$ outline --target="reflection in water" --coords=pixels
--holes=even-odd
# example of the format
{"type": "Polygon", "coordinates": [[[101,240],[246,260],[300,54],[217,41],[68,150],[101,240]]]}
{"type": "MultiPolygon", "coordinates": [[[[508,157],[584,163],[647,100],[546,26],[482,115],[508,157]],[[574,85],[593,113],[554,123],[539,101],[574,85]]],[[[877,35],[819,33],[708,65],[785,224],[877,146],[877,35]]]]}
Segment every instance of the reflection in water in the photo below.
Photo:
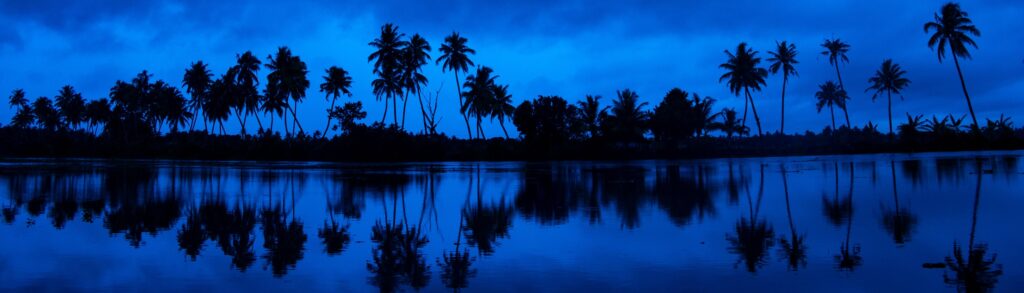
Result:
{"type": "MultiPolygon", "coordinates": [[[[956,242],[944,263],[928,263],[946,267],[943,284],[935,281],[939,274],[907,273],[908,278],[926,274],[922,282],[972,292],[992,290],[1011,259],[996,260],[994,251],[1020,244],[1015,235],[990,235],[984,244],[974,238],[982,209],[1014,223],[1015,215],[980,203],[983,176],[990,173],[986,198],[1004,205],[1019,203],[1006,187],[1019,185],[1018,155],[987,156],[972,168],[971,157],[946,155],[933,158],[863,157],[646,162],[402,164],[396,165],[350,166],[228,163],[224,166],[173,162],[34,162],[0,164],[0,235],[7,239],[5,251],[55,242],[90,241],[84,252],[69,250],[43,254],[9,253],[0,260],[4,277],[0,291],[27,287],[16,271],[43,259],[96,252],[113,267],[134,259],[127,254],[164,253],[187,261],[170,263],[191,267],[231,269],[252,278],[315,280],[357,291],[509,289],[498,284],[518,278],[544,285],[537,275],[557,276],[563,283],[617,282],[643,290],[677,272],[676,267],[701,276],[758,273],[777,279],[826,286],[848,279],[834,276],[878,277],[865,272],[881,264],[862,265],[863,258],[916,263],[884,263],[884,267],[921,269],[919,261],[949,246],[924,239],[948,239],[953,227],[923,225],[918,216],[945,220],[960,215],[955,207],[959,188],[976,188],[967,245],[956,242]],[[696,261],[636,276],[656,259],[696,259],[696,261]],[[889,164],[890,180],[876,170],[875,164],[889,164]],[[915,198],[928,198],[928,204],[909,206],[915,198]],[[866,216],[882,221],[854,221],[856,203],[858,220],[866,216]],[[856,174],[871,174],[871,180],[856,181],[856,174]],[[833,247],[839,241],[839,251],[807,248],[833,247]],[[766,265],[774,258],[786,266],[766,265]],[[776,234],[779,223],[789,231],[776,234]],[[843,235],[826,233],[831,227],[843,235]],[[703,255],[687,258],[692,251],[703,255]]],[[[999,285],[1013,290],[1022,286],[1007,276],[999,285]]],[[[189,279],[178,267],[167,267],[174,278],[189,279]]],[[[145,264],[164,269],[162,260],[145,264]]]]}
{"type": "Polygon", "coordinates": [[[994,289],[999,277],[1003,274],[1002,265],[996,263],[996,254],[987,259],[988,245],[983,243],[975,244],[975,234],[977,226],[977,219],[981,196],[982,180],[982,174],[986,172],[982,167],[982,161],[977,159],[975,171],[977,180],[973,206],[969,240],[967,247],[969,251],[966,259],[962,251],[963,247],[954,241],[952,255],[945,258],[946,265],[951,271],[944,276],[945,283],[956,287],[958,291],[975,292],[988,292],[994,289]]]}

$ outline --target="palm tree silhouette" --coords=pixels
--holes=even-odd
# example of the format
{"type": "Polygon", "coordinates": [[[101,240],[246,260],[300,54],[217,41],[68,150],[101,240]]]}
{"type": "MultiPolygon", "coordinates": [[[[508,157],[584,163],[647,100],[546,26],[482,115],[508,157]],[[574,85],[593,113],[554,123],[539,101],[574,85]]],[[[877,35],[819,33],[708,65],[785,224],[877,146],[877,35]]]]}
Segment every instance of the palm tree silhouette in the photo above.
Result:
{"type": "Polygon", "coordinates": [[[490,110],[488,114],[492,120],[497,119],[506,139],[511,139],[504,125],[504,121],[508,119],[510,120],[514,113],[515,108],[512,104],[512,96],[508,92],[508,85],[492,85],[491,92],[492,90],[493,99],[489,109],[490,110]]]}
{"type": "MultiPolygon", "coordinates": [[[[848,63],[849,60],[846,54],[849,51],[850,45],[841,41],[841,40],[837,38],[835,39],[827,39],[820,45],[826,49],[820,54],[828,56],[828,61],[830,65],[834,65],[839,83],[839,89],[846,90],[842,80],[839,68],[839,63],[848,63]]],[[[851,127],[845,100],[837,102],[836,106],[839,106],[844,113],[847,123],[847,127],[851,127]]]]}
{"type": "Polygon", "coordinates": [[[726,108],[721,111],[720,114],[722,121],[713,123],[711,127],[726,133],[727,138],[732,138],[733,134],[744,135],[749,134],[749,128],[742,123],[737,116],[737,110],[730,108],[726,108]]]}
{"type": "Polygon", "coordinates": [[[251,114],[256,117],[261,132],[263,127],[256,112],[260,109],[261,98],[257,89],[259,82],[257,73],[261,64],[260,60],[250,51],[247,51],[241,55],[238,55],[236,63],[237,71],[236,81],[237,89],[235,105],[236,115],[240,121],[242,135],[246,133],[246,128],[245,128],[247,117],[251,114]]]}
{"type": "Polygon", "coordinates": [[[63,121],[64,126],[73,129],[77,128],[84,121],[85,101],[81,94],[75,91],[73,87],[69,85],[64,85],[55,98],[55,103],[59,113],[63,121]]]}
{"type": "Polygon", "coordinates": [[[798,53],[794,44],[784,41],[782,42],[777,42],[777,47],[775,52],[769,51],[768,54],[772,56],[767,61],[772,63],[769,67],[770,72],[774,74],[778,73],[781,69],[783,76],[783,83],[781,97],[781,118],[780,133],[784,134],[785,118],[785,93],[789,75],[798,76],[798,73],[794,65],[800,63],[795,59],[798,53]]]}
{"type": "Polygon", "coordinates": [[[219,126],[222,136],[225,132],[223,122],[229,119],[235,88],[234,80],[236,79],[237,72],[237,68],[229,68],[227,72],[218,79],[212,82],[210,88],[209,100],[206,104],[203,112],[211,123],[215,123],[219,126]]]}
{"type": "Polygon", "coordinates": [[[463,87],[467,89],[462,95],[465,99],[461,111],[470,115],[476,117],[477,138],[485,138],[482,126],[482,119],[487,116],[492,112],[492,105],[495,100],[494,90],[496,87],[495,80],[498,76],[492,75],[493,71],[490,67],[482,66],[477,69],[476,73],[468,76],[467,77],[463,87]]]}
{"type": "Polygon", "coordinates": [[[941,14],[935,13],[933,22],[927,22],[924,26],[924,30],[927,34],[932,30],[936,31],[929,37],[928,46],[937,51],[938,59],[940,64],[945,56],[947,44],[954,62],[973,122],[973,128],[978,129],[979,125],[970,99],[959,63],[958,58],[971,59],[967,45],[978,48],[971,36],[980,37],[980,31],[976,28],[966,12],[962,11],[958,3],[949,2],[941,7],[941,14]]]}
{"type": "Polygon", "coordinates": [[[22,128],[30,127],[34,122],[35,118],[30,104],[23,89],[14,89],[9,97],[9,104],[11,108],[18,108],[11,120],[11,124],[15,127],[22,128]]]}
{"type": "Polygon", "coordinates": [[[86,109],[84,115],[85,120],[89,125],[89,126],[94,128],[98,125],[107,123],[111,118],[112,115],[111,106],[107,98],[102,98],[100,99],[91,101],[86,104],[86,109]]]}
{"type": "Polygon", "coordinates": [[[891,95],[894,93],[900,94],[903,89],[910,84],[910,80],[902,76],[907,72],[902,70],[899,64],[893,63],[891,59],[886,59],[882,64],[873,77],[869,78],[868,82],[872,84],[867,90],[875,90],[875,93],[872,97],[873,102],[883,91],[887,94],[888,106],[889,130],[890,138],[893,134],[892,105],[891,95]]]}
{"type": "Polygon", "coordinates": [[[600,126],[599,122],[607,118],[608,106],[602,108],[599,101],[602,97],[598,95],[598,96],[587,95],[583,101],[577,102],[577,106],[580,110],[581,117],[580,117],[584,124],[586,131],[588,131],[591,139],[597,138],[599,136],[600,126]]]}
{"type": "Polygon", "coordinates": [[[756,122],[759,136],[762,134],[760,122],[750,91],[752,89],[756,91],[760,91],[762,85],[765,85],[765,79],[768,73],[766,69],[758,67],[761,59],[755,55],[758,53],[747,47],[747,43],[740,43],[737,47],[735,54],[726,50],[725,53],[728,57],[728,61],[718,66],[727,71],[720,77],[719,81],[728,80],[728,86],[731,92],[739,96],[742,90],[746,95],[743,119],[743,125],[746,125],[746,121],[747,103],[749,103],[756,122]]]}
{"type": "MultiPolygon", "coordinates": [[[[324,77],[323,75],[324,82],[320,84],[320,91],[325,93],[325,98],[331,101],[331,105],[328,109],[328,113],[335,108],[336,99],[342,94],[344,94],[351,97],[352,95],[349,89],[351,85],[351,78],[343,68],[332,66],[326,70],[324,77]]],[[[332,117],[328,115],[327,125],[321,136],[325,138],[330,127],[332,117]]]]}
{"type": "Polygon", "coordinates": [[[639,102],[639,96],[636,92],[629,89],[624,89],[617,92],[617,98],[613,100],[613,104],[610,109],[607,121],[603,125],[609,129],[608,134],[614,139],[625,142],[638,142],[644,140],[644,135],[647,130],[647,123],[651,114],[641,109],[649,103],[645,102],[639,102]]]}
{"type": "Polygon", "coordinates": [[[300,123],[297,117],[297,109],[298,104],[305,96],[310,83],[307,77],[307,66],[298,56],[294,56],[288,47],[279,47],[278,51],[275,55],[267,57],[268,61],[264,66],[271,71],[267,77],[268,83],[267,88],[268,100],[273,99],[277,99],[287,104],[289,97],[292,101],[294,105],[287,107],[290,110],[293,117],[294,125],[298,127],[300,133],[304,132],[300,123]]]}
{"type": "MultiPolygon", "coordinates": [[[[403,90],[407,85],[402,79],[403,68],[402,67],[402,52],[409,43],[403,39],[404,34],[398,32],[398,27],[391,23],[386,23],[381,28],[380,36],[368,44],[377,50],[369,55],[368,60],[374,62],[374,68],[373,72],[379,76],[372,83],[373,91],[378,100],[383,96],[385,100],[384,115],[381,122],[382,124],[386,120],[387,112],[387,104],[389,100],[396,99],[402,96],[403,90]]],[[[397,126],[398,122],[397,107],[397,101],[392,101],[393,113],[393,124],[397,126]]]]}
{"type": "MultiPolygon", "coordinates": [[[[405,98],[403,98],[402,125],[404,129],[405,122],[406,108],[409,94],[416,94],[420,105],[421,115],[425,116],[426,112],[423,103],[421,93],[421,87],[427,84],[428,80],[426,76],[422,74],[422,66],[426,64],[431,58],[429,54],[431,47],[427,41],[418,34],[414,34],[410,39],[407,46],[402,50],[401,54],[402,80],[405,85],[405,98]]],[[[426,119],[423,117],[424,129],[426,131],[426,119]]]]}
{"type": "Polygon", "coordinates": [[[24,107],[28,106],[29,102],[23,89],[14,89],[9,97],[9,104],[11,108],[20,107],[24,107]]]}
{"type": "Polygon", "coordinates": [[[38,97],[32,104],[33,115],[36,120],[36,124],[42,128],[51,131],[57,130],[60,125],[60,116],[56,108],[54,108],[52,100],[46,97],[38,97]]]}
{"type": "MultiPolygon", "coordinates": [[[[208,102],[209,92],[212,82],[212,74],[207,68],[207,64],[200,61],[191,64],[190,68],[185,71],[182,83],[191,97],[189,104],[191,112],[195,113],[195,118],[204,117],[204,130],[208,131],[206,127],[207,114],[199,114],[205,109],[208,102]]],[[[190,127],[190,131],[194,129],[195,123],[194,118],[190,127]]]]}
{"type": "MultiPolygon", "coordinates": [[[[468,72],[470,66],[475,66],[474,62],[468,57],[476,51],[470,48],[465,44],[469,41],[466,38],[462,37],[457,32],[453,32],[444,39],[444,44],[438,49],[442,54],[435,63],[442,63],[442,72],[451,70],[455,73],[456,85],[462,84],[458,76],[459,72],[468,72]]],[[[473,135],[466,112],[461,112],[465,121],[467,129],[467,134],[471,140],[473,135]]],[[[461,89],[457,88],[456,89],[459,96],[460,108],[462,108],[465,103],[463,98],[461,89]]]]}
{"type": "Polygon", "coordinates": [[[981,159],[977,159],[975,171],[977,175],[977,185],[975,193],[968,246],[968,257],[964,257],[962,252],[963,248],[954,241],[952,255],[945,258],[946,265],[954,275],[952,277],[948,273],[943,276],[945,283],[956,287],[958,291],[975,292],[988,292],[992,290],[1003,272],[1002,265],[996,263],[996,253],[986,260],[988,246],[984,244],[975,244],[975,236],[980,200],[983,172],[981,159]]]}
{"type": "Polygon", "coordinates": [[[831,126],[833,131],[836,131],[834,112],[834,107],[849,98],[848,97],[842,88],[831,81],[828,81],[823,84],[819,85],[819,90],[814,94],[817,100],[816,107],[818,112],[820,113],[824,107],[828,107],[830,111],[831,121],[831,126]]]}
{"type": "Polygon", "coordinates": [[[796,230],[793,220],[791,209],[788,187],[787,172],[784,165],[781,168],[786,206],[787,216],[791,234],[788,240],[786,237],[780,237],[781,249],[788,262],[789,269],[795,271],[801,267],[806,266],[807,248],[804,242],[806,235],[799,235],[796,230]]]}

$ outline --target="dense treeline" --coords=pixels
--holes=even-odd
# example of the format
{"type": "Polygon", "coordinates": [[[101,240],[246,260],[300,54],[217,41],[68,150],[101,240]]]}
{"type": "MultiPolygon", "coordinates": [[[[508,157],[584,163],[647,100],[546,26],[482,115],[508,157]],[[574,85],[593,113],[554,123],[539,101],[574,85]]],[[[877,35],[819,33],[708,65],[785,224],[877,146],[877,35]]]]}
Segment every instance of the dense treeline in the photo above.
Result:
{"type": "Polygon", "coordinates": [[[202,60],[189,65],[182,78],[183,90],[144,71],[128,81],[117,81],[106,98],[88,101],[70,85],[62,87],[56,96],[29,99],[21,88],[11,92],[9,103],[16,111],[9,125],[0,128],[0,156],[75,156],[222,159],[393,160],[568,159],[635,158],[764,155],[1011,148],[1024,147],[1024,135],[1005,117],[978,123],[959,65],[959,59],[970,59],[968,47],[977,47],[971,37],[981,33],[957,4],[948,3],[923,28],[932,35],[928,43],[942,61],[948,48],[957,69],[972,120],[965,124],[966,115],[926,118],[909,114],[903,124],[893,122],[892,99],[911,84],[900,64],[886,59],[869,81],[873,99],[885,96],[888,106],[888,132],[882,133],[874,123],[856,127],[849,119],[847,104],[850,96],[842,80],[841,65],[847,63],[850,44],[831,38],[820,45],[839,82],[823,81],[815,95],[818,112],[827,110],[832,122],[820,133],[785,135],[785,93],[789,78],[798,76],[797,46],[783,40],[769,53],[766,69],[758,52],[743,42],[727,54],[720,81],[745,102],[742,114],[736,109],[715,109],[716,99],[676,88],[669,91],[655,106],[641,101],[638,92],[621,89],[609,103],[602,103],[602,96],[587,96],[575,105],[558,96],[543,95],[514,106],[508,85],[501,84],[492,68],[475,64],[466,38],[455,32],[445,38],[434,63],[456,78],[458,109],[466,126],[466,139],[457,139],[438,132],[440,93],[423,92],[429,82],[422,69],[432,60],[430,43],[418,34],[408,37],[394,24],[383,24],[379,37],[368,44],[376,50],[367,58],[373,65],[372,94],[385,105],[382,120],[368,125],[359,121],[367,117],[361,101],[337,103],[342,96],[352,97],[350,72],[336,65],[326,69],[319,88],[329,102],[326,127],[303,128],[297,110],[311,85],[307,64],[286,46],[262,60],[250,51],[237,55],[235,64],[216,77],[202,60]],[[769,73],[782,75],[782,123],[778,132],[762,129],[755,96],[766,84],[769,73]],[[413,99],[421,117],[419,133],[406,130],[408,102],[413,99]],[[487,139],[483,123],[497,121],[505,139],[487,139]],[[239,134],[229,136],[224,127],[233,117],[240,126],[239,134]],[[519,139],[512,139],[506,127],[507,121],[519,131],[519,139]],[[258,123],[255,133],[246,128],[251,115],[258,123]],[[755,129],[747,125],[748,112],[753,116],[755,129]],[[836,124],[837,107],[845,119],[836,124]],[[267,74],[261,85],[260,68],[267,74]]]}

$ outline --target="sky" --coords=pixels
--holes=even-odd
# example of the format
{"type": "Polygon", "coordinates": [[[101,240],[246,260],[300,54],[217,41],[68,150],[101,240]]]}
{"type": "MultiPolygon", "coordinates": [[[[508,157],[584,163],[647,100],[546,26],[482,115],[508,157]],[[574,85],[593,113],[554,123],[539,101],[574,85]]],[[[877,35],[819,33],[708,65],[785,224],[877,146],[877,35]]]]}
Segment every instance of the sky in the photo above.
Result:
{"type": "MultiPolygon", "coordinates": [[[[819,84],[836,78],[835,70],[821,54],[820,45],[825,38],[838,38],[850,44],[849,63],[839,68],[851,98],[849,116],[855,126],[873,122],[887,129],[884,99],[873,101],[867,80],[887,57],[902,65],[912,83],[894,103],[894,120],[905,121],[905,114],[966,116],[967,109],[954,66],[949,60],[939,63],[935,52],[927,47],[928,36],[922,28],[945,1],[582,1],[460,1],[308,1],[226,0],[222,1],[120,0],[71,1],[40,0],[32,1],[0,1],[0,90],[5,98],[12,89],[23,88],[30,98],[56,95],[60,87],[70,83],[88,99],[105,98],[116,80],[129,80],[144,69],[158,78],[179,86],[185,69],[194,61],[204,60],[217,77],[235,62],[235,55],[250,50],[263,58],[285,45],[308,64],[311,86],[297,112],[306,131],[324,128],[329,103],[318,89],[326,68],[337,65],[352,73],[353,97],[343,97],[339,102],[362,101],[368,113],[367,123],[380,119],[383,108],[371,92],[372,66],[366,59],[373,50],[369,45],[385,22],[395,23],[408,37],[418,32],[432,44],[434,58],[444,37],[455,30],[468,39],[475,63],[493,68],[500,84],[508,84],[515,104],[542,95],[558,95],[574,103],[589,94],[603,96],[602,102],[610,103],[618,90],[632,88],[651,109],[669,90],[676,87],[717,99],[716,108],[733,107],[742,111],[744,101],[730,93],[720,78],[726,50],[733,50],[741,42],[747,42],[763,59],[779,40],[797,44],[799,76],[790,78],[786,91],[787,133],[821,130],[830,120],[827,112],[817,113],[813,96],[819,84]]],[[[960,63],[980,121],[1001,115],[1024,117],[1024,32],[1024,1],[995,0],[960,3],[982,32],[971,60],[960,63]]],[[[465,127],[459,114],[454,75],[432,64],[424,68],[429,81],[424,92],[440,94],[440,131],[465,137],[465,127]]],[[[763,90],[753,94],[765,131],[779,129],[782,75],[770,75],[763,90]]],[[[421,130],[417,100],[410,99],[406,128],[413,131],[421,130]]],[[[14,110],[0,106],[0,123],[8,123],[14,110]]],[[[496,122],[484,125],[487,136],[502,135],[496,122]]],[[[224,125],[230,132],[239,130],[234,117],[224,125]]],[[[256,122],[249,118],[248,127],[254,130],[256,122]]]]}

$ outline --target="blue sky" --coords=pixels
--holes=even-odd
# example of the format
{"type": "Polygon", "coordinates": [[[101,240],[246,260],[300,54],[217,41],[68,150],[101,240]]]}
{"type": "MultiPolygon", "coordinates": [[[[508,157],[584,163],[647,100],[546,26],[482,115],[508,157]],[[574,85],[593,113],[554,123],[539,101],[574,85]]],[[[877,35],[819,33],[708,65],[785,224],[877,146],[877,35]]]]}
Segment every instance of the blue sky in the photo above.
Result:
{"type": "MultiPolygon", "coordinates": [[[[366,58],[372,50],[367,44],[378,34],[381,24],[393,21],[405,34],[421,33],[436,50],[445,35],[458,30],[477,51],[474,62],[494,68],[500,82],[509,84],[515,103],[541,95],[558,95],[575,102],[587,94],[603,95],[609,103],[617,90],[630,87],[653,106],[673,86],[718,99],[717,107],[743,107],[743,101],[729,93],[719,79],[725,50],[746,41],[763,56],[778,41],[786,40],[797,44],[800,76],[791,79],[787,92],[787,132],[821,129],[828,121],[827,113],[815,112],[813,96],[818,84],[835,79],[835,71],[821,54],[820,42],[837,36],[851,45],[850,62],[841,67],[844,82],[851,93],[850,118],[856,126],[872,121],[886,129],[885,101],[872,102],[866,81],[886,57],[902,65],[913,83],[894,104],[894,117],[903,120],[903,113],[965,115],[967,111],[952,62],[939,63],[922,28],[945,1],[737,1],[521,1],[498,3],[491,1],[295,1],[140,1],[118,0],[76,1],[0,1],[0,90],[5,94],[16,88],[24,88],[30,97],[53,96],[63,84],[72,84],[89,99],[104,97],[117,79],[127,80],[146,68],[156,77],[178,85],[188,64],[203,59],[218,76],[234,63],[235,55],[250,50],[263,57],[286,45],[308,63],[312,85],[298,111],[306,129],[323,128],[327,103],[318,89],[325,68],[338,65],[353,73],[353,99],[365,102],[371,120],[380,118],[382,108],[371,93],[372,67],[366,58]]],[[[1006,114],[1024,118],[1024,48],[1024,17],[1024,2],[998,0],[961,3],[982,32],[973,60],[961,63],[980,120],[1006,114]]],[[[454,77],[428,65],[429,92],[441,91],[441,131],[465,136],[454,90],[454,77]]],[[[766,130],[778,129],[781,76],[770,76],[766,89],[754,96],[766,130]]],[[[419,131],[419,116],[412,99],[407,124],[409,130],[419,131]]],[[[0,107],[0,121],[7,124],[13,111],[7,107],[0,107]]],[[[485,128],[489,136],[501,135],[496,123],[485,128]]],[[[239,129],[233,118],[224,125],[231,130],[239,129]]]]}

